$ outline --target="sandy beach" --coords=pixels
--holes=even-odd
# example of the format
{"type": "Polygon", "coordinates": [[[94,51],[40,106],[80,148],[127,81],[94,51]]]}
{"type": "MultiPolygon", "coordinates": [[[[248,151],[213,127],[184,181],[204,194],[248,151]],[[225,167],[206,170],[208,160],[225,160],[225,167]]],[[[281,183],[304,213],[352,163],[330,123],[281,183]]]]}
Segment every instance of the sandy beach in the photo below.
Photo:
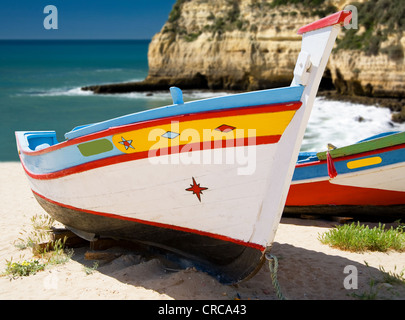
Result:
{"type": "MultiPolygon", "coordinates": [[[[207,274],[191,269],[176,271],[168,271],[159,259],[144,260],[137,252],[127,251],[118,258],[110,262],[101,262],[96,270],[90,274],[85,273],[85,267],[91,267],[95,261],[85,260],[84,256],[89,247],[74,248],[74,254],[68,262],[62,265],[50,266],[34,275],[12,279],[7,276],[0,277],[0,299],[84,299],[183,300],[193,299],[228,300],[278,300],[271,281],[269,268],[267,262],[253,278],[237,285],[223,285],[207,274]]],[[[376,299],[405,299],[405,286],[400,284],[390,284],[385,281],[381,270],[399,274],[405,267],[405,253],[392,252],[386,253],[371,252],[363,253],[345,252],[320,243],[317,236],[333,227],[337,222],[325,220],[307,220],[295,218],[283,218],[278,229],[272,252],[279,260],[278,278],[281,289],[286,298],[293,300],[356,300],[360,296],[369,296],[377,291],[376,299]],[[344,285],[346,276],[354,274],[344,272],[347,266],[357,271],[357,289],[346,289],[344,285]]],[[[30,249],[19,250],[14,244],[30,227],[32,216],[45,213],[32,194],[20,163],[16,162],[0,162],[0,270],[2,274],[6,267],[6,260],[20,261],[33,258],[30,249]]]]}

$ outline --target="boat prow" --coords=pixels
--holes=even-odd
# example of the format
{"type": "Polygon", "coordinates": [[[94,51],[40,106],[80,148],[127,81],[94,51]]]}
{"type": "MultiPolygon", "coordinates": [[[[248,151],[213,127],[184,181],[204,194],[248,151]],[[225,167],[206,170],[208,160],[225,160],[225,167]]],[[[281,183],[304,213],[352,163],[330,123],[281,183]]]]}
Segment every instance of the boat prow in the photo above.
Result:
{"type": "Polygon", "coordinates": [[[167,252],[216,277],[223,283],[236,283],[253,275],[260,267],[272,245],[282,213],[304,133],[321,78],[341,24],[350,19],[350,12],[340,12],[299,30],[303,39],[291,86],[283,88],[250,92],[184,103],[180,89],[172,88],[173,105],[146,111],[76,128],[65,135],[67,140],[57,143],[55,132],[17,132],[16,137],[21,160],[35,197],[45,210],[57,220],[86,237],[109,237],[136,241],[161,252],[167,252]]]}

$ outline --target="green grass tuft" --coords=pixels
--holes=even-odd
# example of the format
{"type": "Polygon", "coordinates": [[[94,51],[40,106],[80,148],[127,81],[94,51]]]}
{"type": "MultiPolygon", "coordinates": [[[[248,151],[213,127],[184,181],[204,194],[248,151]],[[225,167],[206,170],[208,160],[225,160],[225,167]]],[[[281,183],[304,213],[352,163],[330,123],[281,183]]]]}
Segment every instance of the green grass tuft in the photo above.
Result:
{"type": "Polygon", "coordinates": [[[24,260],[23,262],[19,263],[14,262],[10,261],[7,261],[7,267],[5,273],[6,275],[17,276],[28,276],[34,274],[35,274],[39,271],[40,271],[44,270],[45,266],[45,265],[40,263],[39,260],[29,261],[24,260]]]}
{"type": "Polygon", "coordinates": [[[359,223],[355,223],[339,226],[324,233],[317,238],[323,243],[342,250],[358,252],[369,251],[376,251],[385,252],[389,250],[405,251],[405,239],[404,226],[399,226],[396,228],[385,229],[385,225],[378,224],[380,225],[371,229],[367,226],[363,225],[359,223]]]}

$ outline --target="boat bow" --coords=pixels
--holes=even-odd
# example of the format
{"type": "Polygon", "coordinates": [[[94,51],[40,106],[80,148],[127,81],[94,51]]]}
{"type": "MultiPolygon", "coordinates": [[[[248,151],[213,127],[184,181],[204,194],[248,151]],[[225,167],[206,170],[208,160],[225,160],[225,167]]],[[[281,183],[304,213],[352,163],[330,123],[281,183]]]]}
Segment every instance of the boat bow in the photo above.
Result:
{"type": "Polygon", "coordinates": [[[172,87],[173,105],[133,114],[97,123],[78,127],[65,134],[66,140],[58,143],[54,132],[17,132],[16,137],[21,160],[36,198],[48,213],[71,229],[83,234],[126,239],[132,240],[185,259],[197,267],[215,276],[222,282],[233,283],[245,279],[258,270],[272,244],[281,216],[298,154],[318,87],[339,28],[348,13],[339,13],[299,31],[303,34],[302,49],[297,61],[291,87],[250,92],[184,103],[181,90],[172,87]]]}

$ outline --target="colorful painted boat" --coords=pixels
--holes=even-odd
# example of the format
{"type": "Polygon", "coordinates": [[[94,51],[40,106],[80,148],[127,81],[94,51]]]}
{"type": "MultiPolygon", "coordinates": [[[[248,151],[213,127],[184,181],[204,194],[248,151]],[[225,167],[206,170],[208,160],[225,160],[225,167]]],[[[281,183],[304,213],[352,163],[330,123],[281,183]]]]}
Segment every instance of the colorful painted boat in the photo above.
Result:
{"type": "Polygon", "coordinates": [[[354,215],[363,214],[405,218],[405,132],[387,132],[362,140],[355,144],[318,153],[300,153],[286,202],[285,213],[291,213],[349,214],[354,215]]]}
{"type": "Polygon", "coordinates": [[[236,283],[255,273],[265,259],[265,253],[270,250],[281,216],[305,129],[324,69],[341,25],[350,19],[350,12],[339,12],[300,29],[298,33],[302,35],[302,49],[299,55],[291,87],[245,93],[183,103],[182,93],[177,87],[170,88],[173,99],[173,105],[146,111],[76,128],[65,134],[66,141],[57,143],[55,131],[35,132],[15,132],[21,160],[36,199],[50,215],[81,236],[90,239],[97,237],[108,237],[132,240],[163,251],[215,276],[223,283],[236,283]]]}

